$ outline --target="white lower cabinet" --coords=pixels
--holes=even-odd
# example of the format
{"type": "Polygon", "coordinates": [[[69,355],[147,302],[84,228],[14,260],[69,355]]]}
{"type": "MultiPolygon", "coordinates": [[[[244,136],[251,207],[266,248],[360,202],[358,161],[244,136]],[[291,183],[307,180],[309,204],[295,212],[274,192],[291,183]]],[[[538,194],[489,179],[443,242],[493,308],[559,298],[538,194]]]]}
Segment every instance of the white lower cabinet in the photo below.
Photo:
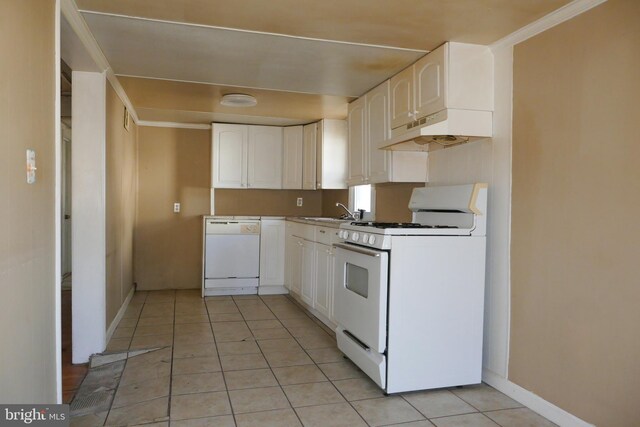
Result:
{"type": "Polygon", "coordinates": [[[301,258],[302,280],[300,298],[306,303],[313,307],[315,282],[315,259],[314,255],[316,243],[309,241],[303,239],[301,247],[301,258]]]}
{"type": "Polygon", "coordinates": [[[333,282],[334,256],[332,248],[332,244],[338,241],[337,235],[338,229],[327,227],[310,225],[290,221],[286,222],[286,260],[285,264],[286,286],[295,297],[304,304],[321,320],[331,328],[335,327],[333,320],[333,282]]]}
{"type": "Polygon", "coordinates": [[[299,296],[301,292],[302,282],[302,267],[301,269],[302,251],[303,239],[300,238],[293,235],[287,235],[286,242],[286,260],[285,264],[286,268],[286,280],[285,285],[291,293],[299,296]]]}
{"type": "Polygon", "coordinates": [[[281,219],[261,219],[261,225],[260,248],[260,271],[258,292],[262,295],[267,294],[279,294],[286,293],[285,286],[285,252],[286,248],[285,239],[285,220],[281,219]]]}
{"type": "Polygon", "coordinates": [[[315,243],[314,249],[315,279],[315,284],[314,301],[313,305],[316,310],[328,318],[332,320],[333,285],[334,255],[331,246],[319,243],[315,243]]]}

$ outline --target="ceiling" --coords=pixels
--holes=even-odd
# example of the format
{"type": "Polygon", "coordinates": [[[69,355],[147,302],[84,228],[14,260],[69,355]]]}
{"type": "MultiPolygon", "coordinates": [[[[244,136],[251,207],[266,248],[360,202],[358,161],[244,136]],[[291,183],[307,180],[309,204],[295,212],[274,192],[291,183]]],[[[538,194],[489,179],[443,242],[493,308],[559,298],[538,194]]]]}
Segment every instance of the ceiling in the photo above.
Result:
{"type": "Polygon", "coordinates": [[[390,77],[445,41],[490,44],[568,3],[570,0],[200,0],[76,0],[84,18],[142,120],[174,121],[192,123],[207,123],[211,120],[263,124],[285,124],[304,123],[323,118],[345,118],[346,103],[390,77]],[[223,93],[252,93],[258,100],[258,107],[235,109],[219,106],[219,99],[223,93]]]}

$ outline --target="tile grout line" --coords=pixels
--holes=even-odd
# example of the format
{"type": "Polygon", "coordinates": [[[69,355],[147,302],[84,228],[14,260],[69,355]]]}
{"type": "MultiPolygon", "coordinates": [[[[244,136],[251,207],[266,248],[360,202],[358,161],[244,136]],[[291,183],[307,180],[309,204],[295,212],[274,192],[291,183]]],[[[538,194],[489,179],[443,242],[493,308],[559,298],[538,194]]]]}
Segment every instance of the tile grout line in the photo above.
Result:
{"type": "MultiPolygon", "coordinates": [[[[220,352],[217,345],[216,335],[213,329],[213,322],[210,315],[206,297],[205,296],[204,302],[207,315],[209,322],[209,328],[210,328],[220,368],[220,372],[222,376],[228,403],[230,408],[234,423],[237,427],[237,423],[231,400],[226,378],[225,372],[222,364],[220,352]]],[[[233,301],[233,298],[230,299],[233,301]]],[[[235,306],[235,300],[234,303],[235,306]]]]}
{"type": "Polygon", "coordinates": [[[176,315],[177,295],[174,289],[174,296],[173,301],[174,305],[173,316],[173,321],[172,325],[173,327],[171,351],[171,357],[169,379],[169,384],[167,408],[167,412],[168,418],[167,425],[170,427],[172,422],[171,421],[171,405],[172,401],[173,373],[173,367],[175,348],[176,325],[175,321],[176,315]]]}
{"type": "MultiPolygon", "coordinates": [[[[256,343],[272,374],[278,384],[278,386],[285,397],[291,409],[302,426],[305,426],[301,419],[295,408],[292,404],[282,385],[275,374],[271,365],[268,361],[262,349],[256,339],[256,343]]],[[[260,295],[258,298],[262,303],[281,324],[280,320],[278,317],[264,301],[260,295]]],[[[255,340],[255,336],[252,330],[249,328],[251,332],[255,340]]],[[[282,326],[286,329],[288,333],[290,333],[286,327],[283,324],[282,326]]]]}
{"type": "MultiPolygon", "coordinates": [[[[133,334],[130,340],[129,345],[126,351],[127,356],[119,378],[108,410],[103,423],[103,426],[106,426],[110,415],[113,408],[113,404],[121,383],[122,377],[123,376],[128,362],[129,356],[130,347],[133,340],[133,334]]],[[[140,310],[137,317],[136,326],[134,329],[134,334],[141,317],[142,311],[144,308],[148,294],[145,297],[140,310]]]]}
{"type": "MultiPolygon", "coordinates": [[[[366,425],[370,427],[370,424],[366,422],[362,416],[353,406],[328,376],[322,370],[304,347],[300,343],[296,337],[289,331],[289,328],[283,325],[286,330],[291,334],[292,338],[296,341],[303,351],[312,362],[315,367],[322,373],[327,380],[344,400],[355,412],[366,425]]],[[[267,307],[276,318],[280,322],[280,319],[266,303],[260,298],[267,307]]],[[[320,406],[338,404],[343,403],[341,402],[337,403],[331,403],[322,405],[308,405],[311,406],[320,406]]],[[[296,408],[293,408],[293,405],[291,405],[299,420],[304,425],[297,412],[296,408]]],[[[310,313],[303,312],[305,315],[309,316],[310,313]]],[[[291,299],[287,296],[284,297],[288,300],[291,299]]],[[[285,398],[286,396],[288,401],[289,399],[285,392],[285,398]]],[[[305,309],[302,307],[303,311],[305,309]]],[[[292,403],[289,401],[290,405],[292,403]]]]}
{"type": "MultiPolygon", "coordinates": [[[[363,421],[367,426],[371,426],[370,425],[346,397],[339,389],[334,383],[322,370],[318,364],[311,356],[308,352],[300,343],[296,337],[292,335],[292,336],[305,353],[311,360],[314,364],[325,376],[332,385],[345,401],[355,412],[363,421]]],[[[300,309],[301,309],[306,316],[310,318],[313,322],[317,324],[313,315],[304,307],[297,302],[296,300],[291,301],[300,309]]],[[[322,326],[318,325],[328,336],[334,339],[336,339],[326,332],[322,326]]],[[[285,298],[290,301],[293,299],[290,296],[286,295],[285,298]]],[[[286,326],[284,327],[291,333],[286,326]]],[[[277,315],[275,317],[279,319],[277,315]]],[[[345,357],[343,353],[343,358],[345,357]]],[[[337,349],[337,343],[336,346],[337,349]]]]}

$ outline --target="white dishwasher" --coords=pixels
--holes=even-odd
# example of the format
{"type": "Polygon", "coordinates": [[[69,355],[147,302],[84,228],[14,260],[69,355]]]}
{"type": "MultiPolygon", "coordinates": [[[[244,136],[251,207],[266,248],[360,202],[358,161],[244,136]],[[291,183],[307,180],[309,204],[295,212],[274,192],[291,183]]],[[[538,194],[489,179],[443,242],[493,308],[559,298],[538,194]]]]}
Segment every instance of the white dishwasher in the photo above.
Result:
{"type": "Polygon", "coordinates": [[[260,220],[205,219],[203,296],[246,294],[256,294],[259,282],[260,236],[260,220]]]}

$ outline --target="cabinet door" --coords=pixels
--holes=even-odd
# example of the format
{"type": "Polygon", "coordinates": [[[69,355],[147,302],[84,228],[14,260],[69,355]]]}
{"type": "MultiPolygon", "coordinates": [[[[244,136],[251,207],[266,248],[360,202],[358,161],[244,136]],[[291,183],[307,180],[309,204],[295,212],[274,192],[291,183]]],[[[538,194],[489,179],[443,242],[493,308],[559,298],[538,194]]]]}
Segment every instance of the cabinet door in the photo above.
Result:
{"type": "Polygon", "coordinates": [[[213,143],[212,156],[212,186],[215,188],[244,188],[247,184],[247,152],[248,130],[247,125],[214,124],[212,130],[213,143]]]}
{"type": "Polygon", "coordinates": [[[415,72],[415,108],[415,118],[420,118],[437,112],[445,108],[446,71],[447,43],[431,52],[414,64],[415,72]]]}
{"type": "Polygon", "coordinates": [[[282,189],[282,140],[283,136],[281,127],[271,126],[249,126],[248,151],[248,187],[254,188],[275,189],[282,189]]]}
{"type": "Polygon", "coordinates": [[[407,124],[414,120],[413,116],[414,108],[414,67],[411,66],[394,76],[390,79],[390,102],[391,128],[394,129],[407,124]]]}
{"type": "Polygon", "coordinates": [[[303,165],[303,126],[292,126],[290,127],[285,127],[283,131],[283,174],[282,189],[302,189],[303,165]]]}
{"type": "Polygon", "coordinates": [[[366,96],[366,113],[367,143],[365,148],[367,163],[368,177],[370,182],[375,183],[390,182],[390,168],[391,152],[386,150],[380,150],[379,148],[384,146],[390,137],[389,106],[389,91],[390,85],[388,81],[369,92],[366,96]]]}
{"type": "Polygon", "coordinates": [[[303,189],[316,190],[316,149],[317,127],[317,123],[312,123],[303,127],[303,189]]]}
{"type": "Polygon", "coordinates": [[[301,269],[302,283],[300,295],[303,301],[311,306],[313,305],[313,300],[315,285],[315,257],[314,250],[316,244],[313,242],[302,240],[301,253],[301,269]]]}
{"type": "Polygon", "coordinates": [[[365,117],[366,96],[358,99],[350,103],[348,107],[348,185],[357,185],[365,183],[366,176],[365,163],[365,140],[366,136],[365,117]]]}
{"type": "Polygon", "coordinates": [[[261,220],[260,248],[260,286],[284,286],[285,243],[285,220],[261,220]]]}
{"type": "Polygon", "coordinates": [[[333,278],[333,257],[331,251],[331,247],[327,245],[316,243],[315,248],[315,264],[316,268],[315,283],[314,302],[313,307],[328,318],[331,318],[331,302],[333,278]]]}
{"type": "Polygon", "coordinates": [[[290,258],[286,261],[290,262],[290,268],[289,272],[290,276],[290,291],[300,296],[302,287],[302,256],[304,240],[293,236],[289,236],[288,239],[291,250],[290,258]]]}

